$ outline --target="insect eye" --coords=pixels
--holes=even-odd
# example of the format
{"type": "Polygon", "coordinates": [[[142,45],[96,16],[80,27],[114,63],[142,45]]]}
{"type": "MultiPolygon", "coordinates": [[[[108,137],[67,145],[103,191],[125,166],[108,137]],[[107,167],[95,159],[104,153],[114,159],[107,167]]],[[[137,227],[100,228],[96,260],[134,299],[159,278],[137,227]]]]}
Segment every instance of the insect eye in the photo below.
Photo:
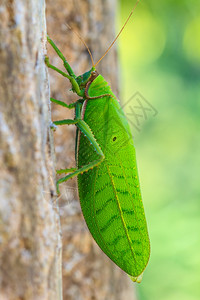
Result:
{"type": "Polygon", "coordinates": [[[113,137],[113,141],[116,141],[117,137],[113,137]]]}

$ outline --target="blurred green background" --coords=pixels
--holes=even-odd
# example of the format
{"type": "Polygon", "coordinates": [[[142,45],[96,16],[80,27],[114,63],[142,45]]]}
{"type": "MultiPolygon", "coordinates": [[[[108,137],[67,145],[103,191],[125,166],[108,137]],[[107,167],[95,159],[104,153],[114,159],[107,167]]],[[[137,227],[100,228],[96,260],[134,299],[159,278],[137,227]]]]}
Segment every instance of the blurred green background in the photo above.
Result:
{"type": "MultiPolygon", "coordinates": [[[[200,300],[200,180],[199,176],[200,162],[200,56],[200,1],[186,1],[182,0],[174,1],[162,1],[150,0],[140,2],[133,16],[118,42],[121,65],[120,75],[121,87],[121,98],[125,104],[137,90],[159,113],[155,116],[149,110],[147,120],[140,118],[140,131],[133,128],[141,186],[151,242],[151,256],[141,284],[137,286],[138,299],[143,300],[200,300]]],[[[119,27],[121,26],[134,5],[135,1],[129,0],[122,0],[119,6],[119,27]]]]}

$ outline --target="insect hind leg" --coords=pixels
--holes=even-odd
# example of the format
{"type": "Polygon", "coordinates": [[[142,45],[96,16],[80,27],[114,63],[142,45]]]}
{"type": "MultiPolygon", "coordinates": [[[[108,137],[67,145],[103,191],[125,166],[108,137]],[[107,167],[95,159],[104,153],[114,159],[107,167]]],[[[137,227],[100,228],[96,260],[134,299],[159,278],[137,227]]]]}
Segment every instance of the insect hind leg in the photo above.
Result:
{"type": "MultiPolygon", "coordinates": [[[[99,156],[99,158],[85,165],[71,173],[62,178],[59,179],[56,184],[57,189],[57,193],[60,194],[59,187],[60,184],[78,175],[88,171],[89,170],[97,166],[103,161],[105,157],[102,151],[93,134],[89,126],[83,120],[79,119],[75,119],[75,120],[60,120],[62,121],[53,122],[57,125],[71,124],[77,124],[76,125],[79,129],[88,139],[96,152],[99,156]],[[73,123],[72,121],[73,121],[75,122],[73,123]]],[[[63,172],[61,171],[60,173],[64,173],[64,170],[63,172]]]]}

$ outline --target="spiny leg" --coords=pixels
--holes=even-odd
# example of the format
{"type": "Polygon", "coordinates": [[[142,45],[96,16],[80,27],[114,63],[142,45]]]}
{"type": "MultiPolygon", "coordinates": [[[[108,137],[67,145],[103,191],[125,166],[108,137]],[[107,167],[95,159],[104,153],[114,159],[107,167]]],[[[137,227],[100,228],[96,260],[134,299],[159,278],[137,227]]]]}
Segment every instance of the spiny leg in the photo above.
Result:
{"type": "Polygon", "coordinates": [[[60,120],[52,122],[56,125],[76,125],[78,122],[78,120],[74,119],[76,120],[68,119],[63,119],[65,120],[60,120]]]}
{"type": "Polygon", "coordinates": [[[62,53],[55,44],[49,36],[47,34],[47,40],[51,45],[54,49],[58,55],[62,60],[65,68],[69,74],[71,76],[75,78],[76,78],[76,76],[73,71],[71,67],[62,53]]]}
{"type": "Polygon", "coordinates": [[[62,169],[56,170],[56,173],[59,174],[67,173],[76,171],[78,169],[76,168],[68,168],[66,169],[62,169]]]}
{"type": "Polygon", "coordinates": [[[75,108],[76,104],[76,102],[70,103],[71,104],[66,104],[65,102],[52,98],[50,98],[51,102],[52,102],[58,105],[65,107],[69,109],[71,109],[75,108]]]}
{"type": "MultiPolygon", "coordinates": [[[[56,184],[57,188],[57,193],[60,194],[59,188],[59,184],[60,184],[82,173],[87,171],[92,168],[97,166],[103,161],[105,157],[102,151],[93,134],[90,128],[84,121],[80,119],[75,119],[77,120],[62,120],[54,122],[57,125],[61,125],[68,124],[66,125],[72,124],[76,124],[79,129],[88,139],[96,152],[99,156],[99,158],[80,168],[75,170],[75,171],[62,178],[59,179],[56,184]]],[[[62,173],[62,172],[63,171],[59,172],[62,173]]]]}
{"type": "MultiPolygon", "coordinates": [[[[58,105],[62,106],[66,108],[71,109],[75,108],[77,111],[76,106],[80,111],[80,109],[82,105],[81,101],[83,100],[81,99],[80,99],[75,102],[68,104],[65,103],[65,102],[52,98],[50,98],[51,102],[52,102],[58,105]]],[[[51,122],[50,126],[53,131],[55,131],[58,124],[59,125],[66,125],[75,124],[77,123],[73,121],[75,120],[63,120],[59,121],[51,122]]]]}
{"type": "Polygon", "coordinates": [[[60,58],[62,59],[64,66],[67,71],[69,75],[68,75],[56,67],[51,64],[50,64],[48,56],[45,57],[45,62],[48,67],[54,70],[63,76],[69,79],[72,85],[72,90],[78,95],[82,97],[84,96],[84,91],[81,91],[79,86],[76,80],[77,77],[75,75],[71,67],[67,61],[64,56],[54,43],[49,37],[47,34],[47,40],[51,45],[54,49],[60,58]]]}
{"type": "Polygon", "coordinates": [[[76,92],[76,94],[82,97],[84,95],[84,91],[81,92],[81,91],[78,84],[76,80],[76,76],[75,78],[67,74],[51,64],[50,65],[49,58],[48,56],[45,56],[45,62],[48,68],[52,69],[60,74],[65,77],[69,79],[72,85],[72,89],[76,92]]]}
{"type": "MultiPolygon", "coordinates": [[[[55,126],[60,125],[73,125],[77,124],[77,121],[76,120],[66,119],[65,120],[61,120],[53,122],[53,123],[55,126]]],[[[56,173],[59,174],[67,173],[76,171],[78,169],[76,168],[65,168],[67,169],[62,169],[56,170],[56,173]]],[[[68,108],[74,108],[74,107],[76,104],[77,103],[73,103],[69,105],[68,105],[65,103],[61,101],[54,99],[56,102],[55,102],[57,105],[58,103],[57,102],[61,102],[63,104],[59,104],[60,105],[64,106],[68,108]],[[73,105],[73,107],[68,107],[71,105],[73,105]]]]}
{"type": "Polygon", "coordinates": [[[51,64],[50,65],[49,58],[48,56],[45,56],[45,64],[46,64],[48,68],[50,68],[54,70],[63,76],[69,79],[70,81],[71,77],[71,76],[67,74],[51,64]]]}
{"type": "MultiPolygon", "coordinates": [[[[72,124],[76,124],[75,120],[63,120],[59,121],[51,122],[50,127],[53,131],[55,131],[58,124],[59,125],[63,125],[67,124],[68,125],[72,124]]],[[[55,98],[50,98],[51,101],[61,106],[65,107],[69,109],[75,108],[77,106],[77,102],[76,102],[69,104],[69,105],[62,101],[54,99],[55,98]]]]}

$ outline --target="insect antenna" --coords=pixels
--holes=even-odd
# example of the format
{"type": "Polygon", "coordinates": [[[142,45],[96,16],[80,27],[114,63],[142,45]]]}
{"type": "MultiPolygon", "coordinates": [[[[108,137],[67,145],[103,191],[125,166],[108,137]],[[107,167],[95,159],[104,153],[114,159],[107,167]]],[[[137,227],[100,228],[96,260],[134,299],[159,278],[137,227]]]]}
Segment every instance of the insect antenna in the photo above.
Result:
{"type": "Polygon", "coordinates": [[[99,63],[106,55],[115,43],[118,38],[124,29],[132,15],[134,11],[140,0],[137,0],[137,1],[131,12],[125,22],[123,26],[116,37],[115,38],[109,47],[104,54],[97,62],[94,66],[95,68],[99,63]]]}
{"type": "Polygon", "coordinates": [[[65,25],[77,35],[77,36],[85,46],[90,56],[93,68],[95,66],[92,54],[88,46],[84,40],[79,33],[74,30],[69,24],[65,23],[65,25]]]}

